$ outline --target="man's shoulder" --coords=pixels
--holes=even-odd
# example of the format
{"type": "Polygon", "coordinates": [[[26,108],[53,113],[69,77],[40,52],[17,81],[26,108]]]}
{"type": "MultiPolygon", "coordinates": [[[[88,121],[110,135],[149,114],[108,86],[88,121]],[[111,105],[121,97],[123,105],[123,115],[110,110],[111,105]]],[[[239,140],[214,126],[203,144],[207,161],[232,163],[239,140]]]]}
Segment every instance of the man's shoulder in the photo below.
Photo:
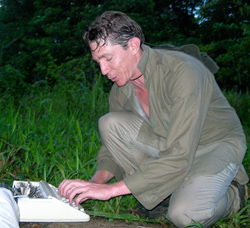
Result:
{"type": "Polygon", "coordinates": [[[214,74],[218,72],[219,71],[219,67],[216,63],[212,58],[208,56],[208,54],[204,52],[200,52],[199,48],[197,45],[193,44],[188,44],[180,47],[174,46],[170,44],[163,44],[161,45],[152,47],[153,50],[156,50],[156,52],[176,58],[182,61],[183,60],[185,61],[190,59],[192,61],[193,58],[197,60],[202,63],[205,66],[214,74]]]}

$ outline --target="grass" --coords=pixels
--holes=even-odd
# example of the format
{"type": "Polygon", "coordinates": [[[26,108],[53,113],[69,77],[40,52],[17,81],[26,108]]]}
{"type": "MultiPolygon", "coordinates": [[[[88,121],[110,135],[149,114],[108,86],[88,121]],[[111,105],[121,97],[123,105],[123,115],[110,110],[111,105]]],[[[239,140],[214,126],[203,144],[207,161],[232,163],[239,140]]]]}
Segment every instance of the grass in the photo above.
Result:
{"type": "MultiPolygon", "coordinates": [[[[30,93],[19,100],[16,100],[5,93],[0,99],[0,128],[2,129],[0,135],[0,181],[4,181],[11,184],[14,179],[38,181],[42,179],[56,186],[65,178],[70,179],[77,178],[89,180],[95,172],[96,164],[96,156],[100,145],[100,141],[97,124],[99,117],[108,112],[108,94],[104,92],[103,86],[99,78],[91,87],[83,82],[65,83],[61,83],[52,88],[34,85],[30,93]]],[[[119,213],[135,206],[137,202],[131,195],[129,196],[117,197],[104,202],[90,200],[84,203],[84,208],[88,211],[90,215],[107,217],[111,219],[137,220],[140,219],[131,215],[119,213]]],[[[248,144],[248,152],[244,160],[244,164],[249,175],[250,171],[250,122],[249,118],[250,114],[250,95],[231,92],[227,92],[226,95],[239,114],[247,136],[248,144]]],[[[250,224],[249,219],[250,202],[248,201],[247,207],[232,218],[220,221],[213,227],[249,227],[250,224]]],[[[193,225],[199,227],[199,223],[193,225]]]]}

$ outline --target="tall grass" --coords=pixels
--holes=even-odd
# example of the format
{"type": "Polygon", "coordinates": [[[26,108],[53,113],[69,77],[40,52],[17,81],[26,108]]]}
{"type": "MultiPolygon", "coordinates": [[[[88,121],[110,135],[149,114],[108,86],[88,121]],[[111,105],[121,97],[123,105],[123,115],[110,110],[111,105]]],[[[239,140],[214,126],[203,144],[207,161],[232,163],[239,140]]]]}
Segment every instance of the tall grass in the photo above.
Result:
{"type": "MultiPolygon", "coordinates": [[[[18,146],[22,148],[16,155],[16,159],[14,164],[17,168],[14,174],[19,178],[31,178],[36,180],[41,179],[58,184],[64,178],[74,178],[83,177],[88,180],[94,171],[95,161],[95,153],[99,147],[99,141],[96,123],[97,123],[97,111],[101,115],[105,108],[101,111],[102,105],[107,103],[107,96],[100,91],[94,100],[92,95],[89,94],[87,88],[78,83],[69,85],[65,84],[54,87],[53,92],[48,89],[44,91],[40,91],[22,99],[19,106],[15,107],[13,100],[5,101],[9,105],[2,105],[2,114],[0,126],[2,130],[1,138],[7,142],[18,146]],[[97,107],[101,107],[99,111],[93,107],[94,102],[97,107]]],[[[93,86],[98,88],[98,85],[93,86]]]]}
{"type": "Polygon", "coordinates": [[[247,141],[247,150],[243,163],[249,176],[250,176],[250,94],[249,92],[242,94],[243,93],[238,93],[234,91],[230,91],[228,92],[224,92],[224,93],[227,98],[229,102],[236,111],[242,123],[246,137],[247,141]]]}
{"type": "MultiPolygon", "coordinates": [[[[0,139],[1,162],[0,177],[10,184],[14,179],[38,181],[42,179],[56,186],[64,179],[73,179],[77,178],[88,180],[93,176],[96,166],[96,156],[101,144],[100,142],[97,123],[100,116],[108,112],[108,95],[102,87],[101,77],[91,87],[83,82],[61,83],[57,85],[52,89],[49,87],[40,87],[36,84],[30,94],[17,101],[8,96],[4,96],[0,101],[0,139]]],[[[89,201],[86,206],[94,211],[107,211],[113,213],[117,213],[120,209],[120,205],[127,200],[128,207],[135,205],[135,200],[130,196],[110,200],[106,202],[89,201]]]]}
{"type": "MultiPolygon", "coordinates": [[[[100,116],[108,112],[108,94],[104,92],[101,77],[91,87],[83,82],[70,82],[58,84],[53,88],[34,85],[29,95],[23,97],[18,101],[6,95],[0,98],[0,126],[1,130],[0,135],[0,181],[5,181],[11,183],[14,179],[38,181],[42,179],[56,186],[64,179],[81,178],[79,179],[89,180],[95,172],[96,164],[96,156],[100,146],[100,142],[97,123],[100,116]]],[[[115,214],[133,207],[136,205],[136,200],[131,196],[124,196],[115,198],[105,202],[95,201],[87,201],[84,205],[85,208],[93,213],[99,212],[115,214]]],[[[239,114],[246,131],[249,129],[249,112],[250,98],[249,94],[241,95],[236,93],[228,92],[226,95],[231,103],[239,114]]],[[[248,151],[244,163],[249,175],[250,157],[249,136],[248,139],[248,151]]],[[[232,220],[220,223],[219,227],[227,227],[222,224],[237,223],[236,220],[232,220]]],[[[246,223],[245,218],[239,219],[241,215],[237,214],[238,221],[246,223]]],[[[248,202],[248,211],[250,203],[248,202]]]]}

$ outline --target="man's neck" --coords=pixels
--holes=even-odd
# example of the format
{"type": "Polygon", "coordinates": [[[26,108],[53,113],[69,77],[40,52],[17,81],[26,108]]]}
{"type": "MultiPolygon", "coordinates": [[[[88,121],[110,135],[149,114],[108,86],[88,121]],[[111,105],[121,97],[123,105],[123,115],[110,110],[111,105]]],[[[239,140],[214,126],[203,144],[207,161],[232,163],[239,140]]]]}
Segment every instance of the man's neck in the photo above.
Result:
{"type": "Polygon", "coordinates": [[[141,76],[141,77],[136,80],[132,81],[129,82],[132,83],[134,86],[136,90],[141,90],[139,89],[143,90],[146,89],[145,86],[144,75],[141,76]]]}

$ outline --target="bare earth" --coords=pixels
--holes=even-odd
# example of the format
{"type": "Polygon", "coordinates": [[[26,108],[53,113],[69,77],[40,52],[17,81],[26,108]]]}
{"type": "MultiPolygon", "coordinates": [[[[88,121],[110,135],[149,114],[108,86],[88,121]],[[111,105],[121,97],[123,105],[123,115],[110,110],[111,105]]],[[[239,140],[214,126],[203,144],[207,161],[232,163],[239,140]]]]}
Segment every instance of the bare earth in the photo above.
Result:
{"type": "Polygon", "coordinates": [[[158,228],[166,228],[170,227],[168,223],[161,224],[157,223],[153,223],[139,222],[138,221],[134,222],[128,222],[124,220],[116,220],[109,221],[109,219],[100,217],[91,217],[90,221],[89,222],[75,223],[37,223],[20,223],[20,228],[73,228],[83,228],[81,227],[88,228],[110,228],[114,227],[123,228],[153,228],[151,227],[158,228]]]}

